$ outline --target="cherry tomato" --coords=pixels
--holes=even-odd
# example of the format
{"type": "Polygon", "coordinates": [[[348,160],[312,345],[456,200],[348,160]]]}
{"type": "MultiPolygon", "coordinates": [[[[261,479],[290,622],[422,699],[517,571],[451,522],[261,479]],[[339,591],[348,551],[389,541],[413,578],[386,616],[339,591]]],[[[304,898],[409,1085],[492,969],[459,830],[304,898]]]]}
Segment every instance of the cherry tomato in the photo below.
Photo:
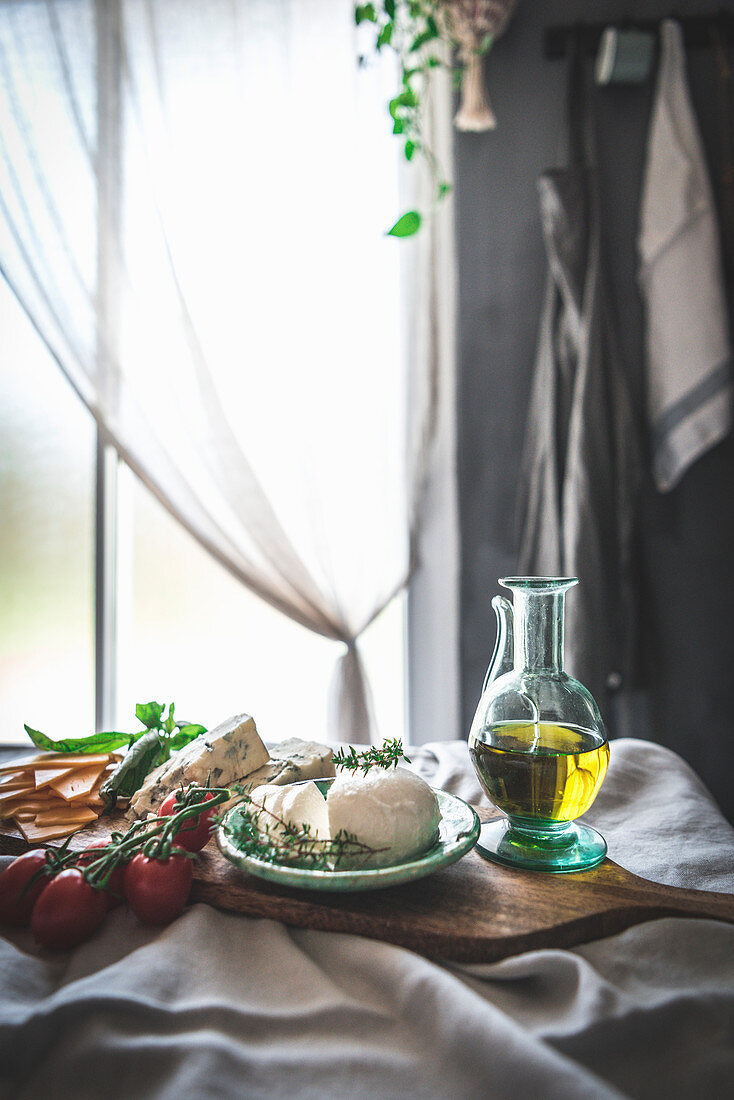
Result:
{"type": "Polygon", "coordinates": [[[71,867],[61,872],[51,880],[35,903],[31,918],[31,928],[36,939],[42,946],[53,949],[65,949],[73,947],[90,937],[102,923],[107,912],[107,900],[104,891],[93,888],[85,879],[81,871],[71,867]]]}
{"type": "MultiPolygon", "coordinates": [[[[181,829],[176,833],[173,839],[173,844],[192,852],[199,851],[204,847],[210,838],[211,822],[214,813],[214,809],[202,811],[198,819],[193,818],[185,822],[181,829]]],[[[176,813],[182,806],[176,800],[177,792],[173,792],[163,801],[158,811],[158,816],[170,816],[176,813]]],[[[212,794],[206,794],[203,801],[208,801],[212,799],[212,794]]]]}
{"type": "Polygon", "coordinates": [[[36,849],[22,855],[13,861],[0,875],[0,923],[15,927],[28,926],[36,899],[51,881],[50,876],[43,876],[27,891],[23,893],[25,886],[41,867],[46,866],[46,853],[44,849],[36,849]]]}
{"type": "Polygon", "coordinates": [[[179,916],[183,910],[189,895],[193,876],[192,860],[174,847],[169,858],[162,860],[138,854],[132,859],[125,873],[125,893],[130,908],[140,921],[146,924],[157,925],[167,924],[179,916]]]}
{"type": "MultiPolygon", "coordinates": [[[[108,908],[112,909],[122,904],[124,897],[124,877],[127,864],[122,863],[117,865],[110,875],[104,890],[107,898],[108,908]]],[[[98,858],[97,850],[107,848],[107,841],[99,841],[88,845],[77,861],[83,867],[98,858]]]]}

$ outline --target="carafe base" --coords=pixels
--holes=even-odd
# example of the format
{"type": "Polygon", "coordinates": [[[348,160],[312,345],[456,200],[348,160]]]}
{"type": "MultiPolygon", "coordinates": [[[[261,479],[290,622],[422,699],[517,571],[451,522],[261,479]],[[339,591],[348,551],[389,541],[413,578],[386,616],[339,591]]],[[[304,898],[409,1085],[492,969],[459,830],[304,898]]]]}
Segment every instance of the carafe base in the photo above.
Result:
{"type": "Polygon", "coordinates": [[[603,861],[607,852],[607,845],[601,834],[589,826],[576,822],[565,823],[551,830],[540,827],[536,830],[530,829],[525,825],[518,827],[505,817],[487,823],[482,826],[476,849],[484,858],[507,866],[531,870],[559,873],[566,873],[591,869],[603,861]]]}

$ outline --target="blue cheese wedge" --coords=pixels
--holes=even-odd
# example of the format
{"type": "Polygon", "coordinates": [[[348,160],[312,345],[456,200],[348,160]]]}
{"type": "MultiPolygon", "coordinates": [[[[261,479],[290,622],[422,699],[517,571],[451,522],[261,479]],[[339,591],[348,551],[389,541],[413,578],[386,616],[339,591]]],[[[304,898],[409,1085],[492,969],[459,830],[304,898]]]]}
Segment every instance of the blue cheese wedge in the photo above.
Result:
{"type": "MultiPolygon", "coordinates": [[[[250,792],[259,786],[271,786],[278,787],[302,781],[334,777],[333,750],[328,746],[315,742],[302,740],[298,738],[290,738],[271,747],[269,762],[240,780],[240,785],[245,792],[250,792]]],[[[221,808],[225,811],[242,797],[238,794],[221,808]]]]}
{"type": "Polygon", "coordinates": [[[183,749],[173,754],[171,759],[152,771],[131,801],[128,816],[132,818],[145,817],[150,811],[156,811],[161,802],[175,789],[194,783],[204,785],[209,781],[211,786],[226,787],[262,768],[271,758],[257,732],[254,721],[250,716],[242,714],[234,717],[196,738],[183,749]]]}
{"type": "Polygon", "coordinates": [[[307,780],[333,777],[335,773],[332,748],[312,741],[304,741],[298,738],[291,738],[271,747],[269,762],[255,772],[248,774],[242,785],[248,791],[259,785],[272,784],[280,786],[307,780]]]}

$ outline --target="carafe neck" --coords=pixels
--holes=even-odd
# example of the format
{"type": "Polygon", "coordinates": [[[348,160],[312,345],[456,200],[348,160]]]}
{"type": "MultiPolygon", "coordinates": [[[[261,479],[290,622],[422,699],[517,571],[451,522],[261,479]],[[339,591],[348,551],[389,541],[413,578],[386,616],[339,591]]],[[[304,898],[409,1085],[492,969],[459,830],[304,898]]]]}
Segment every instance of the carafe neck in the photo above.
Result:
{"type": "Polygon", "coordinates": [[[514,662],[516,670],[559,672],[563,671],[564,653],[564,609],[565,591],[539,592],[515,589],[513,594],[514,616],[514,662]]]}

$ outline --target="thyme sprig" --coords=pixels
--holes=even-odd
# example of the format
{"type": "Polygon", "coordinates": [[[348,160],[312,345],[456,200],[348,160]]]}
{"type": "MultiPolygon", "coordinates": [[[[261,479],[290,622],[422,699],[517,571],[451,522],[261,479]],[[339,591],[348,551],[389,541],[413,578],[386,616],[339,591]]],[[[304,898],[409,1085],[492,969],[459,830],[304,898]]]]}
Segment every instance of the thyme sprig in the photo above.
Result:
{"type": "Polygon", "coordinates": [[[404,753],[401,739],[386,739],[380,747],[372,746],[358,753],[354,746],[350,746],[348,751],[338,750],[333,755],[333,762],[336,767],[355,772],[360,769],[365,775],[373,767],[387,768],[397,765],[402,758],[409,764],[410,760],[404,753]]]}
{"type": "Polygon", "coordinates": [[[312,835],[309,824],[288,822],[274,812],[245,793],[235,812],[229,815],[223,826],[225,833],[233,839],[243,854],[266,862],[293,865],[304,869],[330,871],[346,866],[353,868],[361,866],[378,852],[385,850],[371,847],[342,829],[333,838],[321,839],[312,835]]]}

